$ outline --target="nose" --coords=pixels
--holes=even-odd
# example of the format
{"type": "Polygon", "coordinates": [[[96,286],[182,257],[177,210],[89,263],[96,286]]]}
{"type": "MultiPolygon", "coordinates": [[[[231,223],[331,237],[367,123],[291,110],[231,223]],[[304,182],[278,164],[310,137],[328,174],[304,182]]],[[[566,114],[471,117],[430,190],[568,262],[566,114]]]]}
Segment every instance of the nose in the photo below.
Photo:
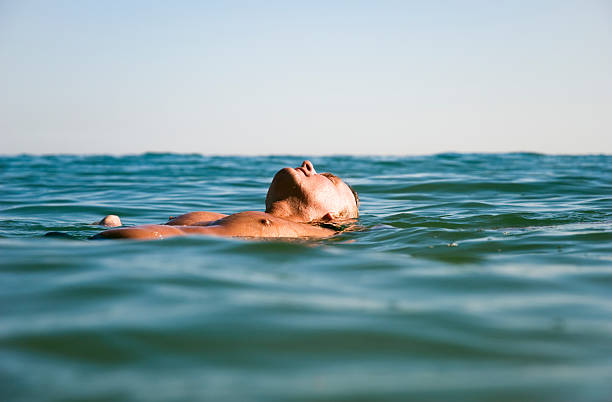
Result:
{"type": "Polygon", "coordinates": [[[302,166],[305,170],[306,175],[308,176],[316,174],[316,173],[315,169],[313,165],[309,160],[306,160],[302,162],[301,168],[302,166]]]}

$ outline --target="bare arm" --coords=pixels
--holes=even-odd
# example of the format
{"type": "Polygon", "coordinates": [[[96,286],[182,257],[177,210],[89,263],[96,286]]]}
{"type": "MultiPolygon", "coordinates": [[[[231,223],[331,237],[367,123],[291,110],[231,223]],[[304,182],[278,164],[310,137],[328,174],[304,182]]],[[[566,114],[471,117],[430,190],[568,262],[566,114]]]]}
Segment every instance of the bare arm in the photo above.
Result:
{"type": "Polygon", "coordinates": [[[204,226],[209,224],[219,219],[226,217],[228,215],[213,212],[201,211],[197,211],[184,214],[177,217],[174,217],[164,224],[173,226],[177,225],[198,226],[204,226]]]}
{"type": "Polygon", "coordinates": [[[162,239],[171,237],[182,236],[189,234],[214,235],[219,235],[219,226],[182,226],[160,225],[142,225],[138,226],[112,229],[104,231],[92,237],[92,239],[119,239],[123,238],[132,239],[162,239]]]}

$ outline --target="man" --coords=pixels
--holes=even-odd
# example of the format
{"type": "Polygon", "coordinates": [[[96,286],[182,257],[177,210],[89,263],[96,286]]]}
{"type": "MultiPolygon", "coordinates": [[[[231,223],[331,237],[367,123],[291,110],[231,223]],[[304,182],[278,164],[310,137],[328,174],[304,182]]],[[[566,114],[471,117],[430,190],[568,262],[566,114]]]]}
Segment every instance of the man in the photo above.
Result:
{"type": "MultiPolygon", "coordinates": [[[[93,238],[113,238],[156,239],[195,234],[232,237],[271,238],[279,237],[288,238],[306,237],[319,238],[331,236],[338,232],[330,224],[358,218],[359,199],[356,192],[339,178],[329,173],[318,174],[310,161],[306,160],[297,168],[285,168],[276,173],[268,190],[266,198],[266,212],[248,211],[228,215],[202,211],[188,213],[171,219],[164,225],[145,225],[107,230],[98,234],[93,238]]],[[[115,226],[121,225],[117,216],[109,215],[99,223],[115,226]]]]}

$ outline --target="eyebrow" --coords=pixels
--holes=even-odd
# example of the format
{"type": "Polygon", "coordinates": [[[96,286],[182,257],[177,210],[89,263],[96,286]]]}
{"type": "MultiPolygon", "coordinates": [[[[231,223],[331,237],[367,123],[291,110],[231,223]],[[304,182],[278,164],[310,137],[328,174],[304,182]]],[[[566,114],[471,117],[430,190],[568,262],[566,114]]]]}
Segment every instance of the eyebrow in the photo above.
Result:
{"type": "Polygon", "coordinates": [[[339,177],[331,173],[325,172],[323,173],[321,173],[321,175],[327,177],[330,181],[334,181],[332,179],[333,176],[333,178],[337,178],[339,177]]]}

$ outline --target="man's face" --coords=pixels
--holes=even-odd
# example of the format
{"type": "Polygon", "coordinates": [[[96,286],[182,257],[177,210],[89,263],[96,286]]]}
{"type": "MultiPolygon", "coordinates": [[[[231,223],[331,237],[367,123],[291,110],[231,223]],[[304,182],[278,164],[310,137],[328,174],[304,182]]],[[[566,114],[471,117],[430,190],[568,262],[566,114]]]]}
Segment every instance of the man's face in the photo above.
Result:
{"type": "Polygon", "coordinates": [[[354,218],[358,217],[358,209],[355,198],[349,187],[339,177],[318,174],[310,161],[304,161],[300,167],[295,168],[285,168],[276,173],[270,185],[266,199],[266,211],[297,221],[306,222],[321,220],[336,220],[354,218]]]}

